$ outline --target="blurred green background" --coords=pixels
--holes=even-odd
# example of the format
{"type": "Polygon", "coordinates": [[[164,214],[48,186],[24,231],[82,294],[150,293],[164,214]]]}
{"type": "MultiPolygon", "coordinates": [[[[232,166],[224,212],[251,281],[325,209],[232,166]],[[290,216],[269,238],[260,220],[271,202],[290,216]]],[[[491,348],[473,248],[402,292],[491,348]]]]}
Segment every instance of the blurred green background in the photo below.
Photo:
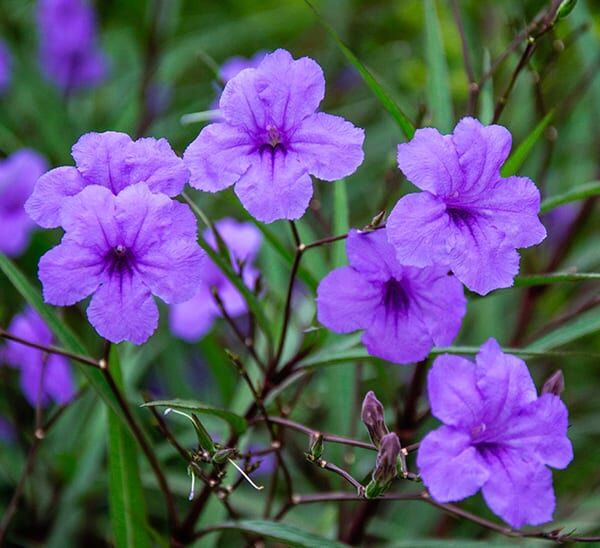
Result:
{"type": "MultiPolygon", "coordinates": [[[[342,115],[366,131],[365,162],[347,181],[350,226],[365,226],[381,209],[389,212],[401,194],[414,190],[395,167],[395,146],[406,138],[309,7],[302,0],[230,0],[199,2],[192,0],[97,0],[102,47],[110,59],[110,75],[101,86],[64,97],[38,72],[34,1],[0,0],[0,35],[13,54],[13,82],[0,101],[0,154],[7,155],[24,146],[39,150],[54,166],[71,164],[70,148],[83,132],[110,130],[167,138],[179,154],[199,132],[202,123],[181,124],[184,115],[209,109],[219,92],[214,69],[234,54],[249,57],[258,50],[289,49],[295,57],[311,56],[323,67],[328,85],[322,110],[342,115]]],[[[535,293],[532,313],[515,335],[526,288],[503,289],[485,298],[470,297],[468,313],[456,344],[478,346],[491,335],[507,346],[536,342],[538,349],[577,350],[581,355],[550,355],[527,360],[538,386],[558,367],[564,371],[575,459],[568,469],[554,474],[557,497],[556,527],[597,533],[600,520],[600,390],[598,282],[558,284],[535,293]]],[[[519,145],[552,108],[555,114],[518,173],[532,177],[546,198],[600,178],[600,78],[600,2],[580,0],[572,13],[541,39],[536,53],[520,75],[499,122],[508,127],[519,145]]],[[[469,94],[460,37],[449,1],[320,0],[314,5],[417,127],[433,125],[448,132],[467,109],[469,94]],[[440,115],[439,100],[448,92],[452,107],[440,115]],[[443,58],[435,48],[435,38],[440,38],[443,58]]],[[[10,532],[10,543],[20,546],[103,546],[111,541],[107,488],[105,409],[89,389],[67,412],[45,440],[10,532]]],[[[139,405],[142,390],[166,397],[194,398],[238,412],[250,399],[222,352],[223,346],[241,352],[224,323],[218,321],[209,335],[195,346],[170,336],[163,308],[160,329],[143,348],[119,345],[129,400],[139,405]]],[[[367,440],[358,416],[363,395],[372,388],[386,407],[390,426],[401,411],[412,369],[372,360],[330,366],[311,375],[291,417],[314,428],[367,440]]],[[[563,208],[543,217],[550,236],[542,246],[522,252],[522,274],[574,268],[586,272],[600,272],[599,217],[594,198],[563,208]]],[[[446,546],[445,539],[509,543],[473,524],[448,517],[420,502],[380,503],[367,528],[365,545],[446,546]]],[[[476,80],[547,3],[539,0],[462,0],[458,1],[476,80]]],[[[0,412],[15,428],[15,440],[0,443],[0,515],[7,504],[21,473],[31,436],[34,414],[19,393],[16,372],[0,367],[0,412]]],[[[290,265],[265,241],[260,257],[265,289],[264,308],[278,331],[290,265]]],[[[355,510],[354,505],[329,503],[295,508],[285,521],[333,539],[355,510]]],[[[305,435],[289,432],[286,451],[299,493],[343,488],[337,479],[310,468],[302,456],[308,445],[305,435]]],[[[305,242],[333,234],[340,225],[334,214],[334,185],[315,182],[315,201],[299,226],[305,242]]],[[[296,297],[289,350],[307,336],[326,349],[349,339],[317,332],[302,333],[315,324],[313,291],[306,283],[296,297]]],[[[188,480],[185,463],[150,424],[151,416],[142,410],[139,415],[144,419],[182,511],[187,507],[188,480]]],[[[477,117],[489,124],[493,106],[505,89],[526,43],[522,42],[493,75],[480,95],[477,117]]],[[[248,217],[231,191],[212,195],[189,192],[211,219],[248,217]]],[[[162,499],[145,460],[140,461],[149,519],[157,544],[165,532],[162,499]]],[[[37,231],[26,254],[16,262],[35,285],[38,258],[61,238],[58,231],[37,231]]],[[[374,454],[327,445],[325,455],[362,478],[372,470],[374,454]]],[[[343,243],[305,257],[306,278],[320,279],[338,262],[343,243]]],[[[25,303],[4,276],[0,275],[0,323],[4,328],[25,303]]],[[[98,356],[102,347],[79,306],[62,312],[65,322],[80,334],[98,356]]],[[[231,501],[246,517],[261,517],[265,496],[244,484],[231,501]]],[[[194,432],[185,421],[172,420],[173,429],[184,446],[194,446],[194,432]]],[[[202,543],[230,546],[245,542],[236,532],[209,536],[202,543]]],[[[494,519],[479,495],[464,502],[462,506],[484,517],[494,519]]],[[[213,499],[201,522],[206,525],[225,519],[220,505],[213,499]]],[[[285,222],[267,227],[289,250],[293,249],[285,222]]],[[[266,433],[256,430],[245,437],[244,444],[267,445],[266,433]]],[[[222,423],[207,421],[210,432],[223,439],[222,423]]],[[[423,420],[415,439],[435,426],[434,419],[423,420]]],[[[414,485],[397,482],[395,490],[414,491],[414,485]]],[[[293,399],[293,386],[282,393],[284,402],[293,399]]]]}

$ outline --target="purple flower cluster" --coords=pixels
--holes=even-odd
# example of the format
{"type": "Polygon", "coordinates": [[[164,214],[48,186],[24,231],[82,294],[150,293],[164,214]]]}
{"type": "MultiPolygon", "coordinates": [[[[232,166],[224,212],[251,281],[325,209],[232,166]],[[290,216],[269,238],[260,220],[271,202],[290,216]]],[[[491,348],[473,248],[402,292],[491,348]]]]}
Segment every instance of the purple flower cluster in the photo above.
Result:
{"type": "Polygon", "coordinates": [[[307,57],[294,60],[286,50],[278,50],[266,56],[258,67],[243,70],[227,83],[219,103],[223,121],[208,125],[188,147],[184,155],[184,160],[191,173],[190,184],[197,189],[209,192],[217,192],[235,184],[235,191],[245,208],[258,220],[269,223],[279,219],[298,219],[306,211],[313,192],[311,175],[326,180],[336,180],[353,173],[362,162],[364,131],[341,118],[316,111],[324,96],[325,82],[322,71],[317,63],[307,57]]]}
{"type": "Polygon", "coordinates": [[[11,57],[9,51],[4,42],[0,39],[0,94],[2,94],[7,88],[10,83],[11,77],[11,57]]]}
{"type": "Polygon", "coordinates": [[[38,20],[40,63],[44,74],[62,90],[67,91],[96,85],[104,78],[106,71],[106,60],[97,43],[97,25],[94,10],[85,0],[38,0],[38,20]]]}
{"type": "Polygon", "coordinates": [[[143,343],[157,328],[158,310],[152,294],[170,304],[190,299],[199,281],[205,255],[196,243],[197,232],[196,221],[188,206],[169,199],[181,191],[189,175],[180,158],[174,154],[167,141],[148,138],[133,141],[123,133],[107,132],[85,134],[72,149],[76,167],[61,167],[51,170],[40,178],[26,206],[27,212],[41,225],[47,227],[61,226],[66,230],[61,244],[48,252],[40,259],[39,272],[46,302],[63,306],[71,305],[93,294],[87,316],[100,335],[113,342],[127,340],[137,344],[143,343]]]}
{"type": "MultiPolygon", "coordinates": [[[[29,403],[34,407],[39,403],[46,406],[51,400],[59,404],[64,404],[72,399],[75,392],[74,383],[67,360],[62,356],[54,354],[46,354],[40,350],[9,340],[3,353],[6,363],[20,370],[20,376],[22,391],[29,403]]],[[[32,308],[28,307],[23,313],[15,316],[8,329],[10,333],[23,339],[42,345],[47,346],[52,344],[52,335],[49,329],[40,316],[32,308]]]]}
{"type": "Polygon", "coordinates": [[[540,206],[540,194],[534,183],[526,177],[501,177],[500,168],[510,152],[511,136],[507,129],[499,125],[485,126],[473,118],[464,118],[457,125],[452,135],[442,135],[433,128],[419,129],[409,143],[398,145],[398,164],[408,179],[424,192],[406,195],[397,203],[388,220],[388,235],[401,264],[421,267],[433,265],[446,265],[469,289],[483,295],[494,289],[511,286],[519,268],[519,256],[516,250],[540,243],[547,234],[538,217],[540,206]]]}
{"type": "Polygon", "coordinates": [[[35,225],[25,212],[24,205],[32,191],[38,177],[42,175],[47,169],[47,162],[39,153],[28,149],[21,149],[5,159],[0,161],[0,227],[0,251],[10,256],[17,256],[24,252],[28,244],[30,234],[35,225]]]}
{"type": "Polygon", "coordinates": [[[454,276],[448,276],[447,268],[436,266],[419,268],[401,265],[397,259],[384,229],[369,233],[350,232],[347,241],[347,251],[349,266],[336,269],[325,277],[319,285],[317,299],[317,313],[319,321],[334,331],[344,333],[359,330],[365,330],[362,340],[371,354],[396,363],[409,363],[423,359],[428,355],[434,345],[448,345],[453,341],[459,331],[462,319],[466,311],[466,301],[461,283],[454,276]]]}
{"type": "MultiPolygon", "coordinates": [[[[207,333],[215,319],[222,315],[212,293],[216,291],[228,315],[234,318],[247,312],[246,302],[238,290],[217,266],[211,261],[207,260],[202,270],[201,281],[194,296],[190,300],[171,306],[170,323],[171,329],[174,334],[188,341],[195,341],[207,333]]],[[[236,271],[240,270],[245,284],[252,289],[258,277],[258,272],[253,263],[258,253],[262,239],[260,231],[250,223],[240,223],[230,218],[225,218],[215,222],[215,228],[229,251],[232,265],[236,271]]],[[[216,250],[217,244],[213,230],[207,229],[204,234],[204,238],[216,250]]]]}
{"type": "Polygon", "coordinates": [[[520,527],[526,524],[537,525],[551,520],[555,505],[551,471],[547,467],[565,468],[572,459],[572,445],[567,437],[568,413],[560,398],[549,392],[539,397],[526,365],[521,359],[503,353],[496,340],[490,339],[482,347],[474,363],[459,356],[443,355],[436,359],[428,377],[428,391],[432,414],[445,425],[428,434],[420,444],[417,462],[423,480],[433,498],[439,502],[457,501],[481,491],[489,507],[513,527],[520,527]]]}

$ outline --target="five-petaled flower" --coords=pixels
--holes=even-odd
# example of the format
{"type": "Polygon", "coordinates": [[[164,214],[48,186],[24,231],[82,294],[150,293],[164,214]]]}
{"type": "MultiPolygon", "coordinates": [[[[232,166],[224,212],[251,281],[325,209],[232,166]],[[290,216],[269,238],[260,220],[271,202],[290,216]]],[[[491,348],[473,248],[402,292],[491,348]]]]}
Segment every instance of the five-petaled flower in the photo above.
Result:
{"type": "Polygon", "coordinates": [[[350,265],[332,271],[321,282],[317,291],[317,315],[320,322],[333,331],[343,333],[359,330],[365,330],[362,340],[370,354],[398,363],[410,363],[424,359],[435,345],[449,345],[456,336],[466,310],[466,301],[461,283],[443,267],[418,268],[400,265],[383,229],[368,233],[360,233],[353,229],[348,236],[346,249],[350,265]]]}
{"type": "Polygon", "coordinates": [[[538,396],[526,364],[516,357],[504,354],[496,341],[492,338],[482,346],[475,363],[458,356],[444,355],[437,358],[428,376],[428,391],[432,414],[445,425],[428,434],[420,444],[417,462],[423,480],[434,500],[442,503],[459,500],[475,494],[480,488],[489,507],[513,527],[520,527],[526,524],[537,525],[551,520],[555,505],[551,471],[546,467],[565,468],[572,459],[572,445],[567,437],[568,413],[560,398],[550,393],[538,396]]]}
{"type": "Polygon", "coordinates": [[[288,52],[280,49],[266,56],[257,68],[243,70],[227,83],[220,100],[222,122],[208,125],[188,147],[184,155],[184,160],[191,173],[190,185],[203,191],[216,192],[235,184],[235,191],[245,208],[257,219],[267,223],[280,219],[298,219],[306,210],[313,192],[311,175],[326,180],[335,180],[351,174],[362,163],[364,132],[342,118],[316,111],[324,96],[325,83],[322,71],[316,62],[306,57],[294,60],[288,52]]]}
{"type": "MultiPolygon", "coordinates": [[[[41,350],[13,341],[8,341],[3,353],[5,361],[10,365],[20,370],[20,380],[23,393],[30,404],[34,407],[39,403],[44,406],[52,400],[59,404],[64,404],[71,400],[75,394],[74,383],[69,365],[65,357],[55,354],[47,354],[41,350]]],[[[51,331],[39,315],[31,307],[27,307],[24,312],[14,317],[8,329],[11,334],[31,342],[46,346],[51,345],[53,341],[51,331]]]]}
{"type": "Polygon", "coordinates": [[[128,186],[142,182],[153,192],[174,196],[181,192],[189,177],[189,173],[182,161],[173,151],[166,139],[143,138],[133,141],[127,134],[109,131],[101,133],[90,133],[83,135],[73,147],[71,152],[77,167],[65,166],[50,170],[39,179],[30,198],[25,205],[28,214],[43,228],[53,228],[61,225],[60,212],[68,197],[75,196],[88,185],[101,185],[116,194],[128,186]]]}
{"type": "Polygon", "coordinates": [[[511,286],[519,268],[519,256],[516,249],[538,244],[545,238],[546,232],[538,217],[540,206],[539,191],[530,179],[523,177],[501,177],[500,168],[508,156],[511,146],[511,135],[504,127],[496,125],[484,126],[474,118],[464,118],[457,125],[452,135],[442,135],[433,128],[419,129],[410,142],[398,146],[398,164],[408,179],[424,192],[407,195],[399,200],[387,222],[389,240],[394,245],[400,263],[422,267],[434,264],[448,266],[469,289],[483,295],[494,289],[511,286]]]}
{"type": "MultiPolygon", "coordinates": [[[[239,291],[213,261],[207,260],[202,272],[202,280],[194,296],[188,301],[171,306],[170,327],[174,334],[188,341],[195,341],[207,333],[213,322],[221,313],[212,292],[216,291],[227,314],[231,317],[236,317],[245,313],[247,309],[246,303],[239,291]]],[[[250,223],[240,223],[230,218],[225,218],[215,222],[215,228],[228,249],[232,264],[236,272],[240,271],[245,284],[252,290],[258,277],[258,272],[253,264],[259,250],[262,238],[259,230],[250,223]]],[[[218,246],[213,231],[208,228],[204,233],[204,238],[215,250],[218,246]]]]}
{"type": "Polygon", "coordinates": [[[94,9],[84,0],[38,0],[38,19],[40,62],[43,71],[62,91],[94,86],[104,78],[106,71],[106,58],[97,43],[97,26],[94,9]]]}
{"type": "Polygon", "coordinates": [[[47,170],[47,161],[38,153],[29,149],[21,149],[0,162],[0,252],[13,256],[20,255],[26,248],[29,241],[29,236],[35,225],[26,213],[24,206],[34,187],[36,180],[47,170]]]}
{"type": "Polygon", "coordinates": [[[193,295],[200,280],[205,255],[196,242],[197,232],[196,221],[188,206],[175,201],[163,194],[153,194],[144,182],[124,188],[116,197],[108,188],[92,184],[66,202],[61,211],[61,222],[66,232],[60,245],[47,252],[39,262],[39,274],[46,302],[61,306],[71,305],[93,294],[87,313],[90,321],[101,336],[115,343],[125,340],[138,344],[145,342],[158,326],[158,310],[152,294],[169,303],[183,302],[193,295]]]}

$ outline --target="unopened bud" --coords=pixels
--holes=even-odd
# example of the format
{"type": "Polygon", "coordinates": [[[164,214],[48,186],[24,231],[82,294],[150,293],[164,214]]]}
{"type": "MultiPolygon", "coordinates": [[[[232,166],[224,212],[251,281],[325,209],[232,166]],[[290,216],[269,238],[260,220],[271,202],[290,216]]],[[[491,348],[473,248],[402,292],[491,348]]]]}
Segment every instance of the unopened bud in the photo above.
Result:
{"type": "Polygon", "coordinates": [[[557,12],[556,18],[560,20],[568,16],[574,8],[578,0],[563,0],[558,9],[557,12]]]}
{"type": "Polygon", "coordinates": [[[323,449],[323,435],[318,432],[311,434],[310,445],[310,460],[317,460],[322,457],[323,449]]]}
{"type": "Polygon", "coordinates": [[[394,433],[389,433],[382,438],[378,454],[376,460],[376,465],[372,475],[372,480],[367,486],[365,493],[366,498],[375,498],[382,495],[389,487],[392,481],[397,476],[397,463],[401,450],[401,446],[398,436],[394,433]]]}
{"type": "Polygon", "coordinates": [[[379,400],[376,397],[373,391],[369,391],[366,395],[363,401],[361,413],[361,419],[368,431],[371,441],[378,449],[382,439],[389,431],[385,423],[384,410],[383,406],[379,400]]]}
{"type": "Polygon", "coordinates": [[[553,394],[557,396],[561,395],[565,388],[564,377],[562,371],[558,370],[547,379],[544,384],[542,390],[542,394],[553,394]]]}
{"type": "Polygon", "coordinates": [[[228,460],[237,456],[237,450],[234,448],[223,448],[225,449],[220,449],[215,452],[212,457],[212,461],[218,464],[223,464],[228,460]]]}

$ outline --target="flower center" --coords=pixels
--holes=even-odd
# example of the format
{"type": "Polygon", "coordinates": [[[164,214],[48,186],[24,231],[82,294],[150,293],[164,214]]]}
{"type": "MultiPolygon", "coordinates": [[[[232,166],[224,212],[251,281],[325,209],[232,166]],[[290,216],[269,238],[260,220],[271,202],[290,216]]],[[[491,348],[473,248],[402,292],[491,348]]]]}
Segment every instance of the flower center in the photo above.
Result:
{"type": "Polygon", "coordinates": [[[105,259],[110,273],[118,272],[131,271],[132,269],[133,257],[129,249],[122,244],[118,244],[108,251],[105,259]]]}
{"type": "Polygon", "coordinates": [[[461,225],[468,224],[472,220],[474,216],[472,212],[466,209],[455,207],[447,207],[447,213],[454,224],[461,225]]]}
{"type": "Polygon", "coordinates": [[[383,295],[383,301],[386,308],[391,308],[395,310],[405,310],[408,306],[409,300],[408,295],[403,285],[399,280],[392,278],[385,283],[383,295]]]}
{"type": "Polygon", "coordinates": [[[279,144],[281,143],[281,139],[279,131],[276,127],[272,125],[268,125],[267,127],[267,131],[269,136],[269,144],[270,144],[272,148],[274,148],[279,144]]]}

